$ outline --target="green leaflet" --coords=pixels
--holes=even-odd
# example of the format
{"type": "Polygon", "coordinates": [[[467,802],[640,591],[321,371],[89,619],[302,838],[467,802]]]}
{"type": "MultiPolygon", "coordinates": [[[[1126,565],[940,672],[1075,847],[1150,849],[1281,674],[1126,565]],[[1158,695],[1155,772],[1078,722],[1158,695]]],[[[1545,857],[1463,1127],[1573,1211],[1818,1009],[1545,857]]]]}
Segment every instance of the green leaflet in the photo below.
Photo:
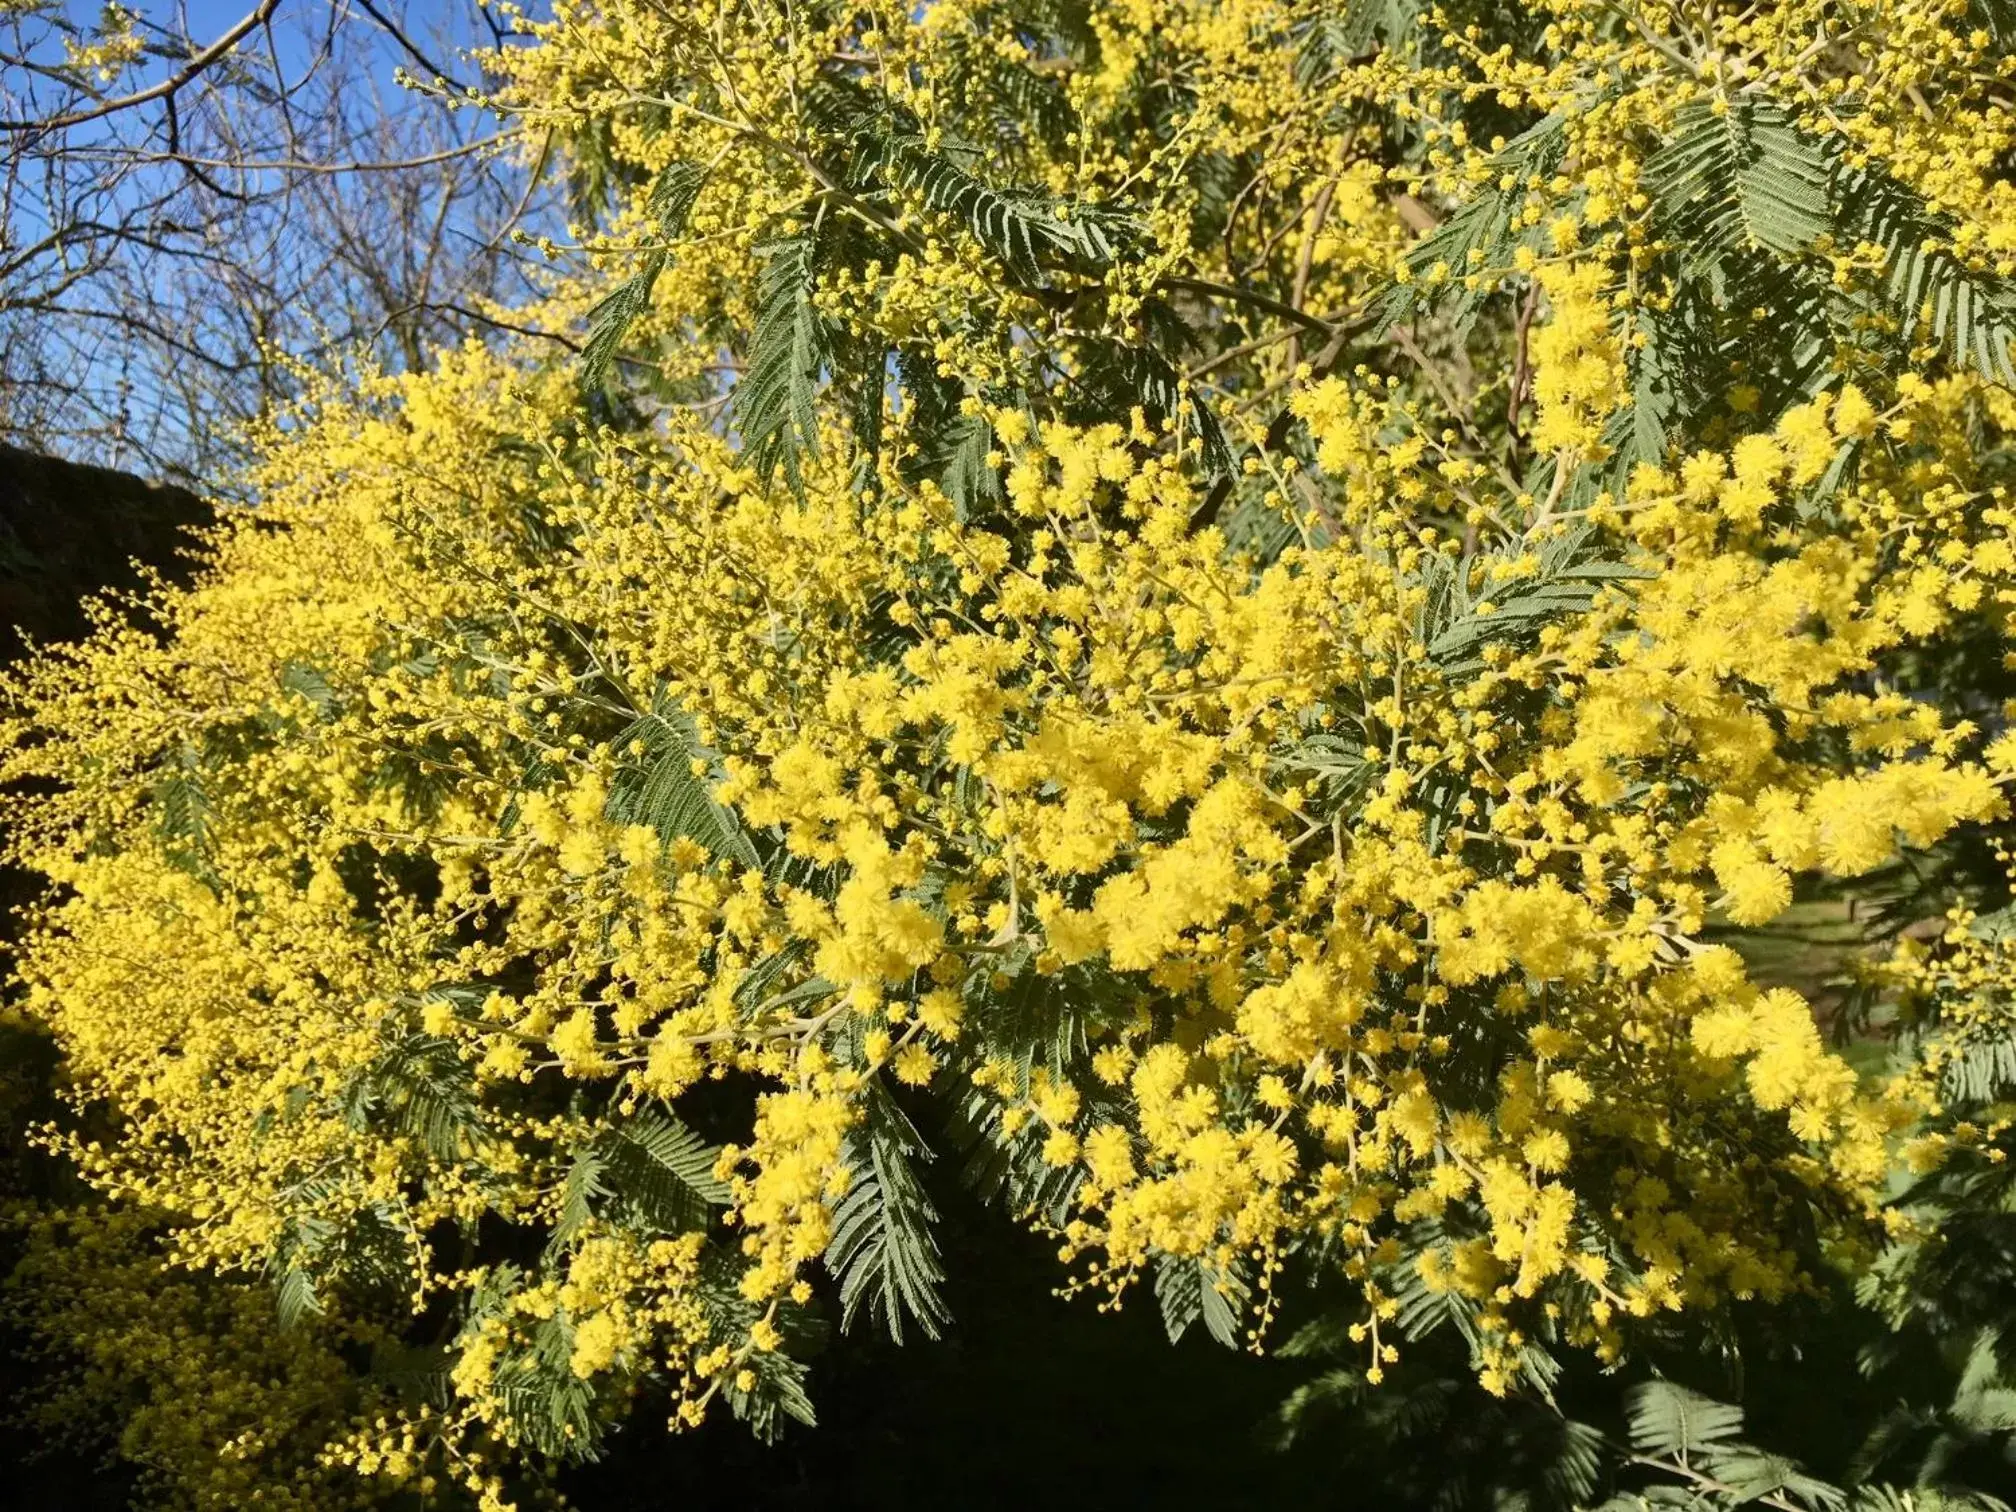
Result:
{"type": "Polygon", "coordinates": [[[283,670],[279,681],[283,691],[295,694],[306,700],[320,717],[327,719],[340,712],[340,703],[328,680],[317,668],[291,661],[283,670]]]}
{"type": "MultiPolygon", "coordinates": [[[[630,324],[648,307],[651,291],[670,251],[662,244],[646,254],[637,271],[596,305],[590,316],[590,334],[582,352],[578,380],[584,391],[601,389],[630,324]]],[[[676,161],[664,168],[653,187],[649,204],[662,243],[670,243],[680,236],[707,178],[704,169],[676,161]]]]}
{"type": "Polygon", "coordinates": [[[2016,285],[2006,279],[1970,269],[1944,246],[1950,227],[1909,190],[1878,173],[1859,171],[1842,175],[1843,237],[1881,245],[1887,257],[1879,296],[1901,323],[1900,341],[1930,341],[1957,369],[1971,369],[1990,381],[2016,386],[2016,363],[2012,363],[2011,344],[2016,338],[2016,285]]]}
{"type": "Polygon", "coordinates": [[[561,1206],[547,1253],[562,1251],[598,1212],[629,1228],[652,1234],[678,1233],[708,1227],[713,1209],[728,1204],[728,1189],[713,1172],[719,1151],[667,1110],[653,1106],[607,1130],[577,1152],[563,1185],[561,1206]]]}
{"type": "MultiPolygon", "coordinates": [[[[1795,335],[1791,345],[1821,350],[1828,307],[1842,300],[1824,280],[1804,277],[1798,261],[1824,241],[1844,247],[1867,241],[1883,248],[1886,261],[1873,297],[1900,321],[1899,341],[1930,340],[1954,365],[2000,383],[2016,383],[2009,346],[2016,333],[2016,290],[2007,279],[1970,269],[1946,249],[1951,227],[1912,190],[1883,173],[1843,163],[1837,143],[1801,131],[1789,107],[1761,95],[1745,95],[1719,116],[1706,101],[1683,109],[1674,135],[1646,164],[1646,185],[1654,197],[1661,236],[1679,249],[1682,281],[1707,281],[1731,310],[1767,303],[1795,335]],[[1745,272],[1744,252],[1770,254],[1745,272]],[[1732,272],[1749,280],[1741,287],[1729,287],[1732,272]]],[[[1712,391],[1712,373],[1701,372],[1696,381],[1712,391]]]]}
{"type": "Polygon", "coordinates": [[[1493,582],[1487,569],[1510,558],[1489,556],[1456,562],[1436,556],[1423,559],[1429,592],[1420,612],[1419,634],[1435,660],[1449,675],[1461,675],[1482,667],[1481,651],[1488,642],[1525,643],[1548,621],[1587,610],[1606,584],[1633,580],[1644,574],[1626,562],[1607,558],[1583,558],[1591,534],[1586,528],[1578,528],[1541,545],[1537,571],[1493,582]],[[1470,579],[1478,565],[1486,568],[1485,582],[1473,589],[1470,579]]]}
{"type": "Polygon", "coordinates": [[[948,1132],[955,1148],[965,1157],[959,1177],[977,1196],[1012,1213],[1039,1212],[1058,1222],[1064,1221],[1083,1178],[1080,1171],[1048,1165],[1041,1157],[1042,1136],[1026,1125],[1011,1135],[1003,1134],[999,1120],[1001,1100],[991,1092],[963,1084],[947,1110],[948,1132]]]}
{"type": "Polygon", "coordinates": [[[989,465],[988,459],[995,446],[995,436],[992,428],[983,417],[962,415],[948,425],[940,438],[936,453],[942,460],[941,486],[966,517],[970,517],[983,502],[998,500],[1002,493],[997,470],[989,465]]]}
{"type": "Polygon", "coordinates": [[[1280,771],[1295,774],[1313,786],[1311,801],[1318,813],[1335,814],[1355,805],[1374,773],[1367,760],[1362,737],[1319,731],[1309,735],[1274,760],[1280,771]]]}
{"type": "MultiPolygon", "coordinates": [[[[759,1440],[772,1443],[781,1435],[786,1418],[816,1427],[816,1413],[805,1386],[810,1373],[805,1358],[822,1346],[827,1333],[819,1318],[803,1307],[787,1303],[778,1307],[775,1322],[783,1341],[779,1349],[749,1351],[743,1362],[756,1379],[747,1390],[731,1375],[725,1379],[720,1393],[737,1419],[747,1423],[759,1440]]],[[[743,1297],[739,1287],[741,1268],[736,1258],[712,1249],[704,1256],[698,1296],[717,1338],[744,1338],[765,1309],[743,1297]]]]}
{"type": "Polygon", "coordinates": [[[718,758],[701,744],[690,720],[677,707],[660,698],[650,712],[638,718],[615,738],[615,749],[625,755],[626,763],[612,784],[606,807],[607,816],[616,823],[648,825],[667,842],[680,837],[692,839],[717,856],[759,870],[764,862],[754,842],[733,811],[713,798],[709,787],[718,758]],[[708,775],[695,774],[696,761],[708,775]]]}
{"type": "MultiPolygon", "coordinates": [[[[1786,339],[1778,345],[1787,361],[1755,370],[1768,404],[1801,402],[1834,378],[1826,362],[1832,326],[1873,304],[1895,318],[1897,342],[1931,344],[1955,366],[1999,383],[2016,385],[2016,283],[1969,267],[1947,249],[1951,227],[1907,187],[1877,172],[1845,166],[1836,144],[1801,130],[1790,107],[1751,92],[1717,110],[1707,101],[1690,102],[1679,114],[1672,135],[1647,159],[1644,182],[1677,295],[1672,310],[1646,305],[1634,316],[1641,341],[1629,353],[1632,400],[1605,430],[1611,465],[1576,478],[1569,502],[1584,504],[1597,486],[1620,488],[1638,462],[1661,463],[1722,400],[1731,360],[1751,353],[1750,310],[1768,306],[1786,339]],[[1816,249],[1864,242],[1883,248],[1885,264],[1873,290],[1843,295],[1813,262],[1816,249]]],[[[1443,305],[1458,331],[1466,331],[1495,282],[1487,276],[1474,291],[1461,283],[1466,270],[1502,274],[1518,247],[1536,234],[1516,223],[1527,177],[1553,171],[1564,147],[1562,122],[1550,116],[1512,141],[1493,162],[1504,171],[1408,252],[1408,281],[1391,285],[1376,306],[1383,320],[1399,320],[1443,305]]],[[[1822,482],[1823,494],[1839,480],[1838,469],[1822,482]]]]}
{"type": "Polygon", "coordinates": [[[312,1277],[306,1270],[290,1265],[281,1272],[275,1290],[275,1308],[281,1327],[290,1329],[300,1326],[310,1317],[320,1315],[324,1310],[312,1277]]]}
{"type": "MultiPolygon", "coordinates": [[[[1804,1474],[1795,1461],[1764,1451],[1738,1439],[1744,1422],[1741,1409],[1709,1398],[1664,1379],[1635,1386],[1625,1400],[1632,1447],[1638,1463],[1677,1476],[1685,1483],[1689,1505],[1705,1507],[1735,1506],[1771,1497],[1774,1505],[1823,1511],[1848,1506],[1848,1497],[1839,1488],[1804,1474]]],[[[1620,1495],[1604,1505],[1612,1510],[1637,1505],[1640,1498],[1620,1495]]],[[[1668,1488],[1654,1487],[1654,1496],[1668,1488]]]]}
{"type": "MultiPolygon", "coordinates": [[[[444,1161],[465,1161],[485,1135],[482,1106],[472,1074],[455,1041],[415,1033],[392,1044],[384,1054],[352,1083],[344,1098],[344,1114],[353,1128],[381,1127],[417,1139],[433,1158],[444,1161]]],[[[460,990],[481,993],[481,989],[434,989],[434,996],[460,990]]]]}
{"type": "Polygon", "coordinates": [[[1211,1338],[1228,1349],[1240,1346],[1240,1322],[1251,1288],[1237,1269],[1222,1272],[1198,1259],[1163,1255],[1156,1261],[1155,1292],[1170,1343],[1178,1343],[1191,1326],[1201,1319],[1211,1338]]]}
{"type": "Polygon", "coordinates": [[[1565,122],[1550,114],[1509,142],[1492,161],[1499,176],[1407,251],[1408,282],[1391,285],[1375,306],[1381,326],[1403,320],[1436,303],[1446,290],[1457,292],[1451,315],[1458,327],[1466,329],[1483,303],[1484,291],[1464,288],[1463,274],[1480,269],[1502,270],[1533,231],[1515,224],[1530,176],[1551,174],[1565,151],[1565,122]],[[1433,283],[1437,265],[1446,265],[1450,282],[1433,283]]]}
{"type": "Polygon", "coordinates": [[[1940,1094],[1953,1105],[1985,1103],[2016,1087],[2016,1041],[1990,1039],[1967,1042],[1941,1067],[1940,1094]]]}
{"type": "Polygon", "coordinates": [[[1968,24],[1982,26],[1989,30],[1999,48],[2006,49],[2016,44],[2016,0],[1975,0],[1969,9],[1968,24]]]}
{"type": "Polygon", "coordinates": [[[1830,153],[1795,127],[1790,112],[1773,100],[1750,94],[1730,103],[1718,114],[1708,101],[1692,101],[1678,113],[1675,135],[1645,163],[1646,180],[1670,235],[1694,269],[1703,269],[1745,245],[1786,256],[1802,252],[1833,228],[1830,153]]]}
{"type": "Polygon", "coordinates": [[[1295,63],[1296,79],[1305,86],[1325,78],[1343,65],[1376,49],[1397,49],[1413,40],[1423,7],[1414,0],[1348,0],[1344,4],[1325,10],[1312,19],[1302,32],[1295,63]]]}
{"type": "Polygon", "coordinates": [[[1626,1409],[1634,1449],[1643,1454],[1689,1456],[1732,1440],[1741,1432],[1743,1416],[1740,1408],[1720,1403],[1668,1381],[1652,1381],[1633,1390],[1626,1409]]]}
{"type": "Polygon", "coordinates": [[[836,1208],[826,1262],[839,1284],[845,1329],[863,1314],[881,1324],[894,1342],[901,1345],[906,1318],[929,1339],[938,1339],[951,1314],[938,1290],[945,1277],[932,1227],[938,1216],[915,1173],[914,1162],[931,1158],[928,1146],[886,1088],[878,1081],[867,1101],[863,1121],[849,1136],[847,1156],[854,1182],[836,1208]]]}
{"type": "Polygon", "coordinates": [[[1128,216],[1107,207],[1069,204],[1032,190],[996,188],[972,171],[983,158],[978,149],[929,146],[920,122],[906,109],[887,98],[835,77],[823,78],[807,97],[812,120],[847,143],[842,175],[850,187],[869,193],[880,187],[898,188],[919,198],[927,208],[960,224],[1017,282],[1037,286],[1047,265],[1062,262],[1098,269],[1112,262],[1132,225],[1128,216]]]}
{"type": "Polygon", "coordinates": [[[810,232],[772,241],[760,250],[764,262],[758,286],[757,312],[744,374],[734,389],[735,414],[745,452],[760,477],[767,480],[781,468],[794,492],[802,487],[802,463],[818,454],[817,390],[820,377],[832,357],[826,319],[813,306],[817,245],[810,232]]]}
{"type": "Polygon", "coordinates": [[[1111,219],[1088,213],[1074,219],[1063,218],[1047,197],[1024,191],[995,190],[949,158],[926,150],[921,138],[906,133],[861,139],[863,156],[878,163],[893,182],[917,195],[931,209],[961,223],[974,240],[1021,282],[1035,285],[1041,278],[1045,260],[1060,255],[1099,265],[1110,262],[1114,254],[1111,219]]]}
{"type": "Polygon", "coordinates": [[[395,1206],[382,1200],[361,1200],[349,1172],[326,1171],[299,1184],[294,1191],[323,1206],[314,1215],[294,1215],[285,1221],[265,1264],[266,1277],[272,1286],[276,1316],[282,1328],[303,1327],[326,1312],[332,1295],[355,1301],[361,1297],[401,1296],[409,1286],[412,1248],[416,1235],[395,1206]]]}
{"type": "Polygon", "coordinates": [[[1620,497],[1632,471],[1641,464],[1660,466],[1683,413],[1683,397],[1678,388],[1683,377],[1669,322],[1655,314],[1641,313],[1638,324],[1643,343],[1626,354],[1631,381],[1631,403],[1605,427],[1604,443],[1612,449],[1609,486],[1620,497]]]}
{"type": "MultiPolygon", "coordinates": [[[[1196,386],[1185,383],[1172,362],[1152,345],[1090,344],[1080,381],[1089,391],[1099,394],[1108,411],[1118,411],[1138,405],[1153,417],[1182,418],[1184,434],[1197,443],[1206,477],[1231,478],[1237,466],[1228,437],[1212,406],[1196,386]]],[[[1171,313],[1164,322],[1168,346],[1190,334],[1171,313]]]]}
{"type": "Polygon", "coordinates": [[[907,477],[937,481],[964,521],[1004,497],[999,472],[988,460],[996,445],[995,432],[983,416],[966,414],[962,406],[967,395],[963,387],[939,376],[932,360],[916,351],[898,351],[896,371],[907,412],[909,434],[917,438],[916,451],[904,466],[907,477]]]}
{"type": "MultiPolygon", "coordinates": [[[[496,1363],[491,1392],[501,1409],[497,1428],[506,1440],[566,1462],[592,1461],[599,1451],[604,1410],[595,1385],[572,1371],[574,1328],[563,1310],[531,1324],[529,1344],[507,1346],[496,1363]]],[[[508,1298],[528,1285],[523,1269],[508,1262],[490,1268],[472,1299],[464,1334],[473,1335],[485,1319],[502,1311],[508,1298]]]]}
{"type": "Polygon", "coordinates": [[[204,781],[199,751],[185,742],[174,749],[153,789],[157,832],[169,857],[181,868],[207,880],[209,874],[209,852],[214,830],[214,808],[204,781]]]}

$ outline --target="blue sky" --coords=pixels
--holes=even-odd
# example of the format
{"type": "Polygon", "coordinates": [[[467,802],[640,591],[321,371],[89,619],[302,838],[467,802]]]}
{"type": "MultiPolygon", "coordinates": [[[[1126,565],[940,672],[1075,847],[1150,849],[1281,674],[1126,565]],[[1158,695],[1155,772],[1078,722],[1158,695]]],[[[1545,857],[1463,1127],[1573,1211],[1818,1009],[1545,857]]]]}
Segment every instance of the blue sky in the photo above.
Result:
{"type": "MultiPolygon", "coordinates": [[[[238,44],[246,58],[295,80],[316,61],[332,17],[340,22],[348,55],[339,95],[357,121],[425,124],[430,145],[477,140],[496,131],[496,120],[471,111],[445,112],[438,100],[396,87],[395,71],[427,72],[373,17],[372,9],[399,25],[420,51],[459,81],[476,82],[464,51],[492,40],[470,0],[279,0],[272,20],[238,44]]],[[[64,401],[72,411],[92,410],[94,442],[73,448],[45,427],[16,438],[114,465],[142,465],[144,458],[124,455],[141,422],[129,422],[127,394],[137,396],[132,414],[161,413],[160,397],[176,389],[176,373],[117,332],[121,313],[154,300],[156,309],[188,310],[188,300],[219,299],[217,289],[189,280],[189,262],[157,259],[169,284],[147,271],[70,288],[60,313],[32,318],[41,329],[30,343],[55,354],[37,359],[53,393],[68,385],[97,396],[92,401],[64,401]]],[[[167,162],[120,166],[133,150],[163,147],[164,106],[157,100],[71,129],[64,145],[80,152],[78,173],[101,175],[96,208],[119,215],[165,197],[173,218],[204,224],[205,210],[186,191],[185,169],[167,162]]],[[[129,1],[142,16],[204,47],[234,29],[258,0],[129,1]]],[[[314,294],[284,309],[283,345],[294,351],[333,355],[322,318],[343,315],[348,288],[318,283],[314,294]]],[[[305,246],[291,208],[256,249],[230,242],[225,255],[255,279],[305,246]]],[[[495,241],[509,215],[494,204],[458,201],[446,233],[464,250],[495,241]]],[[[13,113],[32,119],[77,102],[24,69],[18,78],[0,78],[13,113]]],[[[409,172],[336,174],[319,179],[362,204],[389,209],[409,172]]],[[[49,231],[37,199],[17,197],[0,244],[32,245],[49,231]]],[[[177,68],[175,59],[150,58],[104,90],[120,96],[159,81],[177,68]]],[[[230,77],[223,65],[179,95],[186,153],[205,86],[230,77]]],[[[404,225],[381,216],[371,249],[396,262],[404,225]]],[[[88,31],[96,29],[99,0],[63,0],[62,14],[88,31]]],[[[278,193],[286,179],[270,173],[232,181],[258,197],[278,193]]],[[[335,154],[341,160],[408,156],[367,141],[335,154]]],[[[63,39],[51,29],[34,51],[36,62],[61,65],[63,39]]],[[[422,283],[424,300],[457,300],[456,285],[422,283]]],[[[305,144],[291,155],[327,163],[331,153],[305,144]]],[[[337,76],[325,68],[301,99],[306,102],[337,76]]],[[[268,130],[274,118],[255,111],[245,119],[253,130],[268,130]]],[[[456,305],[428,303],[407,308],[448,311],[456,305]]],[[[242,160],[242,154],[212,145],[211,153],[242,160]]],[[[252,158],[271,159],[274,150],[253,146],[252,158]]],[[[506,177],[519,171],[501,163],[496,171],[506,177]]],[[[206,417],[188,417],[200,432],[206,417]]]]}

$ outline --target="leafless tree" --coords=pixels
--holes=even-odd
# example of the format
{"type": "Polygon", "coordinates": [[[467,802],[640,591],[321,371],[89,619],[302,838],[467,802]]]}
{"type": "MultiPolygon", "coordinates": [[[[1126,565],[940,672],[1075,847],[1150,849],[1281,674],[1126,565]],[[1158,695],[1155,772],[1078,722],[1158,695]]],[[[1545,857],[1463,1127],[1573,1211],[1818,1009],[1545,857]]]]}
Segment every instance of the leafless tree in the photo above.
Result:
{"type": "Polygon", "coordinates": [[[504,121],[453,101],[481,83],[481,51],[506,44],[477,0],[260,0],[201,34],[186,0],[159,14],[117,8],[83,20],[57,0],[0,0],[0,441],[216,487],[234,458],[236,426],[290,391],[289,357],[331,361],[360,346],[391,367],[417,365],[434,346],[486,328],[486,312],[530,289],[531,259],[509,232],[548,221],[557,191],[504,121]]]}

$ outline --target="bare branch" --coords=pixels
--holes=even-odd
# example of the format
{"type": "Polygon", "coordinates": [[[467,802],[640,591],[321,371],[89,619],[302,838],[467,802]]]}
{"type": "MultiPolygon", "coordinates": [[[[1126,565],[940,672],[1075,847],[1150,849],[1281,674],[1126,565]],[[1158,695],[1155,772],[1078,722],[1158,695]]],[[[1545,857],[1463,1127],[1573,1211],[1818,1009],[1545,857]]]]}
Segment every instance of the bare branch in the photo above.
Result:
{"type": "Polygon", "coordinates": [[[232,51],[243,37],[271,16],[279,0],[261,0],[256,8],[210,45],[192,56],[181,69],[148,88],[99,103],[88,109],[77,110],[42,120],[0,120],[0,131],[41,133],[66,129],[159,99],[171,96],[232,51]]]}

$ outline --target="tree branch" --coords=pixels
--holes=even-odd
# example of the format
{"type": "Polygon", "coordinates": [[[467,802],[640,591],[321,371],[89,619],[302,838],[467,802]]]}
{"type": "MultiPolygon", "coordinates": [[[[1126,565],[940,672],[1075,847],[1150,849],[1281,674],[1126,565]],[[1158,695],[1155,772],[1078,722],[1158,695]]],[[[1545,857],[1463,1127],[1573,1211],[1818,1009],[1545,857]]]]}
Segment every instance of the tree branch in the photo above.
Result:
{"type": "Polygon", "coordinates": [[[244,36],[269,18],[277,6],[278,0],[261,0],[256,8],[210,45],[192,56],[180,70],[148,88],[102,102],[92,107],[41,120],[12,121],[0,120],[0,131],[38,133],[66,129],[174,94],[230,52],[244,36]]]}

